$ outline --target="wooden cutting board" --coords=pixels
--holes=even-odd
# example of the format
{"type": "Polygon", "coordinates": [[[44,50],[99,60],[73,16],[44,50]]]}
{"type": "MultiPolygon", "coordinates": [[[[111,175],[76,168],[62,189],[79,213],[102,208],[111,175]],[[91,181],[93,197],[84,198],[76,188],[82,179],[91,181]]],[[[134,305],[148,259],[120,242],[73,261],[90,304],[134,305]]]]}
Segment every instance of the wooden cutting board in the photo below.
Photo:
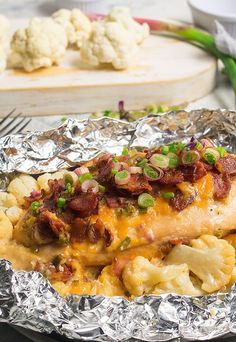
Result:
{"type": "MultiPolygon", "coordinates": [[[[152,35],[144,43],[136,59],[128,70],[120,71],[115,71],[111,68],[91,68],[80,61],[79,51],[68,51],[63,64],[59,67],[53,67],[49,69],[43,69],[29,74],[18,70],[6,70],[0,77],[0,116],[15,108],[27,115],[39,115],[62,114],[96,111],[108,109],[117,109],[117,101],[124,100],[126,109],[140,109],[152,103],[171,105],[176,105],[195,100],[206,95],[214,88],[216,80],[216,62],[214,58],[195,46],[170,38],[152,35]]],[[[20,21],[15,27],[25,26],[26,22],[20,21]]]]}

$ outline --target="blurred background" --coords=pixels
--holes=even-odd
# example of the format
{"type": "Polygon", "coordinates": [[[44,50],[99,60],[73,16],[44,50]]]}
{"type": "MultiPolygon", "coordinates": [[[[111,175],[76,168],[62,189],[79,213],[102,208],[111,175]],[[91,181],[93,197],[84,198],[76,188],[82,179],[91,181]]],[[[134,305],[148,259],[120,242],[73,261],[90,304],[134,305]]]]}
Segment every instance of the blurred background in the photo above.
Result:
{"type": "MultiPolygon", "coordinates": [[[[191,15],[186,0],[138,0],[90,0],[89,2],[92,7],[96,6],[101,9],[102,13],[114,6],[123,5],[131,7],[133,15],[140,15],[152,18],[172,18],[189,21],[191,20],[191,15]]],[[[81,5],[84,1],[82,0],[65,0],[67,1],[59,0],[0,0],[0,12],[12,17],[16,15],[21,17],[40,15],[51,15],[56,9],[64,7],[64,8],[77,7],[81,5]]]]}

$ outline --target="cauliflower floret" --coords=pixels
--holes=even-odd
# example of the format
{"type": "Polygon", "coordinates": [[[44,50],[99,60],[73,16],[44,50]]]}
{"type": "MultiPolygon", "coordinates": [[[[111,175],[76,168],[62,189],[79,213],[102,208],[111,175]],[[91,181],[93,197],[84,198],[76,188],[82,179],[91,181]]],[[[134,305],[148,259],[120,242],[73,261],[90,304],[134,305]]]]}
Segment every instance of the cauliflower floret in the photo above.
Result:
{"type": "Polygon", "coordinates": [[[28,28],[22,28],[16,31],[11,41],[11,48],[12,52],[10,56],[10,63],[12,67],[23,68],[28,72],[44,67],[50,67],[55,64],[56,65],[60,64],[65,54],[67,45],[68,44],[66,34],[63,28],[52,19],[50,18],[33,18],[30,22],[28,28]]]}
{"type": "Polygon", "coordinates": [[[181,264],[186,263],[191,271],[203,282],[201,288],[205,291],[209,293],[216,291],[229,283],[235,262],[235,250],[228,242],[222,239],[218,239],[214,236],[208,235],[204,235],[199,238],[190,242],[192,247],[184,245],[178,245],[174,247],[165,260],[170,264],[181,264]]]}
{"type": "Polygon", "coordinates": [[[20,208],[16,206],[15,206],[8,208],[5,212],[7,216],[13,225],[14,225],[18,222],[20,218],[23,213],[23,210],[20,208]]]}
{"type": "Polygon", "coordinates": [[[166,282],[171,280],[175,278],[186,269],[186,265],[171,265],[160,267],[154,265],[147,259],[141,256],[138,256],[129,262],[124,269],[122,276],[124,284],[126,288],[132,296],[133,295],[138,296],[151,291],[154,286],[162,282],[166,282]]]}
{"type": "Polygon", "coordinates": [[[42,189],[46,191],[46,192],[49,191],[48,181],[51,179],[52,179],[52,175],[50,173],[46,173],[42,175],[41,175],[37,178],[37,182],[40,189],[42,190],[42,189]]]}
{"type": "Polygon", "coordinates": [[[0,192],[0,209],[5,210],[8,208],[13,207],[11,206],[15,206],[17,205],[17,201],[15,196],[12,194],[5,192],[0,192]]]}
{"type": "Polygon", "coordinates": [[[180,295],[184,295],[195,296],[203,295],[205,293],[199,288],[194,286],[194,285],[189,275],[189,270],[187,265],[185,264],[186,268],[185,270],[183,269],[181,273],[177,275],[177,277],[171,280],[164,282],[159,283],[151,292],[153,294],[171,293],[175,293],[180,295]]]}
{"type": "Polygon", "coordinates": [[[61,9],[53,14],[52,17],[55,21],[63,27],[67,35],[67,38],[70,45],[79,48],[81,47],[84,40],[88,38],[91,31],[91,27],[92,27],[91,23],[88,17],[85,15],[78,9],[69,10],[65,9],[61,9]]]}
{"type": "Polygon", "coordinates": [[[107,23],[108,22],[116,22],[122,25],[127,31],[133,35],[133,37],[137,44],[141,44],[149,35],[150,29],[149,31],[149,26],[145,23],[141,25],[132,18],[130,13],[130,9],[126,7],[114,7],[111,11],[106,18],[107,23]]]}
{"type": "Polygon", "coordinates": [[[12,238],[13,230],[13,226],[11,222],[4,212],[1,209],[0,212],[0,240],[10,240],[12,238]]]}
{"type": "Polygon", "coordinates": [[[8,32],[10,26],[9,23],[8,19],[5,16],[1,15],[0,16],[0,43],[2,42],[7,33],[7,30],[8,32]]]}
{"type": "Polygon", "coordinates": [[[0,44],[0,72],[4,71],[6,68],[6,55],[2,46],[0,44]]]}
{"type": "Polygon", "coordinates": [[[92,30],[88,39],[89,40],[85,40],[81,48],[81,58],[86,62],[92,65],[97,66],[102,63],[108,63],[112,64],[115,69],[125,69],[129,66],[138,50],[138,47],[132,35],[120,24],[116,22],[107,22],[100,21],[92,23],[92,30]]]}
{"type": "Polygon", "coordinates": [[[32,190],[38,190],[38,186],[37,182],[32,176],[21,174],[21,175],[13,179],[10,183],[7,189],[7,191],[15,196],[19,205],[23,205],[24,203],[24,198],[25,196],[29,196],[32,190]]]}
{"type": "Polygon", "coordinates": [[[65,170],[61,170],[51,174],[52,173],[46,173],[38,177],[37,181],[40,189],[44,189],[47,193],[49,190],[48,180],[58,180],[65,177],[65,175],[69,175],[72,177],[73,181],[73,182],[75,185],[78,179],[78,176],[73,172],[65,170]]]}

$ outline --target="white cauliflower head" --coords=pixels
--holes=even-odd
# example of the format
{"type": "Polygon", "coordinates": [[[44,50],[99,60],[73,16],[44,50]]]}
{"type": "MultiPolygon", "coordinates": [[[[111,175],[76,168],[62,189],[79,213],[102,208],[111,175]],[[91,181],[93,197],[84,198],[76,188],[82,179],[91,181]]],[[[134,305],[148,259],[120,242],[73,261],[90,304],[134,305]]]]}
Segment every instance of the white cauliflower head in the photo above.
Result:
{"type": "Polygon", "coordinates": [[[6,215],[9,219],[14,226],[20,219],[22,214],[23,214],[23,210],[17,206],[13,206],[9,208],[5,211],[6,215]]]}
{"type": "Polygon", "coordinates": [[[186,263],[192,273],[196,275],[202,282],[201,288],[206,292],[210,293],[218,290],[229,283],[235,263],[235,250],[228,242],[222,239],[218,239],[214,236],[208,235],[204,235],[199,238],[190,242],[192,247],[184,245],[178,245],[174,247],[165,260],[170,264],[179,264],[186,263]]]}
{"type": "Polygon", "coordinates": [[[50,66],[60,64],[65,54],[66,48],[68,43],[65,31],[62,27],[53,20],[49,18],[33,18],[30,22],[28,27],[17,30],[13,36],[11,42],[11,48],[10,63],[12,67],[23,68],[28,72],[41,68],[52,67],[50,66]]]}
{"type": "Polygon", "coordinates": [[[150,32],[149,27],[146,23],[142,24],[142,25],[137,22],[132,18],[130,13],[130,9],[126,7],[114,7],[111,11],[106,18],[107,23],[108,22],[116,22],[122,25],[127,31],[133,35],[133,37],[137,44],[141,44],[149,35],[150,32]]]}
{"type": "Polygon", "coordinates": [[[1,42],[0,44],[0,72],[4,71],[6,68],[6,55],[2,46],[1,47],[1,42]]]}
{"type": "Polygon", "coordinates": [[[24,204],[24,198],[25,196],[29,196],[33,189],[34,190],[38,190],[39,188],[37,182],[32,176],[28,175],[21,174],[21,175],[13,179],[8,186],[7,190],[10,194],[14,195],[16,199],[18,204],[20,205],[24,204]]]}
{"type": "Polygon", "coordinates": [[[78,177],[75,172],[70,171],[66,170],[61,170],[54,173],[47,173],[43,174],[38,177],[37,181],[39,188],[45,190],[47,193],[49,190],[48,180],[56,180],[63,179],[66,175],[70,176],[73,181],[74,186],[77,183],[78,179],[78,177]]]}
{"type": "Polygon", "coordinates": [[[129,262],[124,269],[122,276],[124,285],[131,295],[139,296],[145,293],[150,293],[153,287],[160,283],[166,282],[170,281],[186,270],[187,265],[171,265],[159,267],[153,264],[147,259],[141,256],[138,256],[129,262]]]}
{"type": "Polygon", "coordinates": [[[116,22],[109,22],[100,21],[92,23],[92,30],[88,39],[89,40],[85,40],[81,48],[81,58],[86,62],[92,65],[97,66],[103,63],[107,63],[111,64],[116,69],[126,69],[133,61],[134,55],[138,52],[138,47],[135,41],[130,33],[120,24],[116,22]]]}
{"type": "Polygon", "coordinates": [[[177,293],[175,294],[183,295],[196,296],[203,295],[204,293],[200,288],[194,285],[190,277],[189,272],[188,266],[185,264],[186,269],[183,268],[181,272],[174,278],[171,280],[159,283],[152,291],[152,295],[153,294],[172,293],[177,293]]]}
{"type": "Polygon", "coordinates": [[[52,17],[55,21],[63,27],[67,35],[68,43],[72,46],[79,48],[81,47],[84,40],[88,38],[91,31],[92,26],[90,21],[88,17],[85,15],[78,9],[69,10],[65,9],[61,9],[53,14],[52,17]]]}
{"type": "Polygon", "coordinates": [[[12,238],[13,230],[13,226],[11,222],[5,213],[1,210],[0,211],[0,240],[10,240],[12,238]]]}
{"type": "Polygon", "coordinates": [[[0,191],[0,209],[2,210],[6,210],[6,209],[17,205],[17,201],[15,196],[12,194],[11,193],[3,192],[0,191]]]}
{"type": "Polygon", "coordinates": [[[1,15],[0,16],[0,43],[2,42],[6,35],[8,30],[9,30],[9,26],[10,27],[8,19],[5,16],[1,15]]]}

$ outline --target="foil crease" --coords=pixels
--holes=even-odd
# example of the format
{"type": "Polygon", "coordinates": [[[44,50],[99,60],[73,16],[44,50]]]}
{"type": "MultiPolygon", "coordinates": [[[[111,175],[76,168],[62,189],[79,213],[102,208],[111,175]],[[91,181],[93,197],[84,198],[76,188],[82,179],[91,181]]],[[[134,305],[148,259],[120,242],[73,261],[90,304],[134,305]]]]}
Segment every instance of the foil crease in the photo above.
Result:
{"type": "MultiPolygon", "coordinates": [[[[161,115],[149,116],[132,123],[108,118],[104,117],[96,120],[86,119],[78,121],[70,119],[64,124],[57,129],[41,132],[32,132],[25,135],[20,134],[7,136],[0,139],[0,172],[5,175],[17,171],[32,174],[36,174],[55,171],[61,168],[67,168],[84,161],[92,159],[102,152],[119,153],[124,145],[132,147],[137,146],[151,147],[157,144],[167,143],[174,140],[186,139],[192,136],[207,136],[231,150],[236,146],[235,115],[234,111],[220,110],[215,111],[205,110],[195,110],[190,112],[182,111],[174,111],[161,115]]],[[[3,177],[0,180],[0,184],[3,177]]]]}
{"type": "MultiPolygon", "coordinates": [[[[200,297],[192,297],[167,294],[157,296],[151,295],[139,297],[130,302],[120,297],[109,298],[101,296],[70,296],[64,299],[52,288],[47,280],[39,273],[33,272],[13,271],[8,260],[0,260],[0,321],[5,322],[44,333],[56,332],[70,339],[77,339],[91,341],[167,341],[171,340],[180,341],[209,339],[236,334],[236,286],[234,285],[229,293],[221,293],[200,297]]],[[[87,119],[79,121],[71,120],[54,130],[9,136],[0,139],[0,189],[4,189],[7,183],[8,175],[15,171],[33,174],[56,171],[60,168],[68,167],[93,158],[102,152],[120,152],[123,146],[139,146],[150,147],[176,140],[186,140],[192,136],[207,136],[232,151],[236,151],[236,112],[224,110],[211,111],[207,110],[196,110],[189,112],[183,111],[171,112],[158,116],[149,116],[133,123],[124,122],[107,118],[93,120],[87,119]]]]}

